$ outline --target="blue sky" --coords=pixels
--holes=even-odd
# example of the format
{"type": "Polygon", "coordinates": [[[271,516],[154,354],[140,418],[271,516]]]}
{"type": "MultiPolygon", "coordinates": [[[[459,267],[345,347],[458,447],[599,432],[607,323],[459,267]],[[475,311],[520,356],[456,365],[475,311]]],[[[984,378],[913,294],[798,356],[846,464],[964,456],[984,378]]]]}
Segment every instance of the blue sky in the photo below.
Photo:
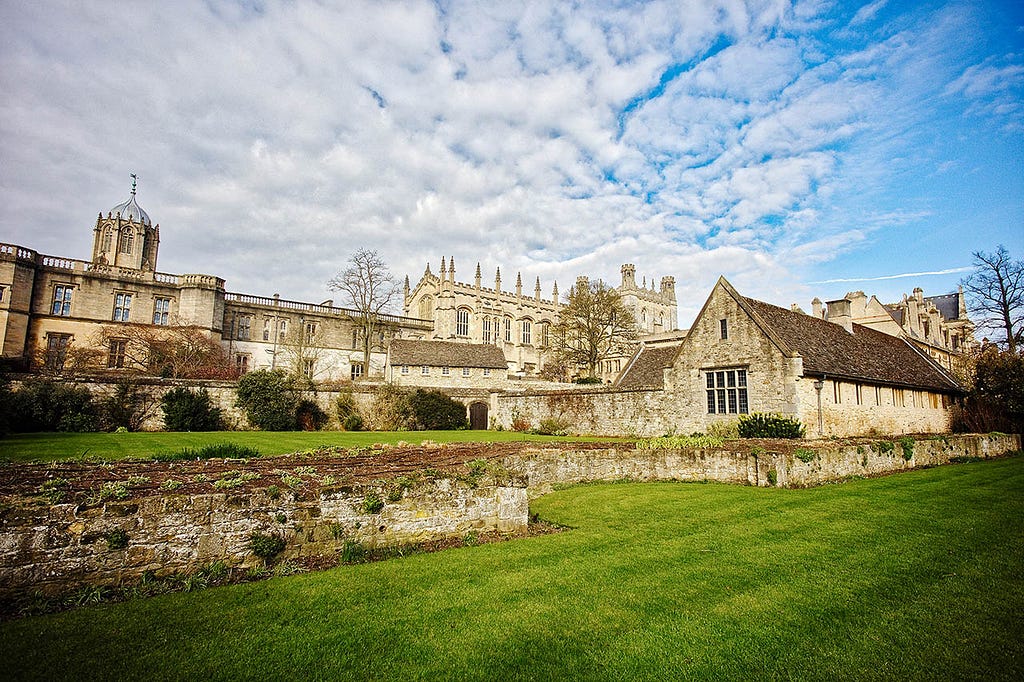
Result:
{"type": "Polygon", "coordinates": [[[131,172],[139,175],[138,201],[161,226],[160,271],[217,273],[232,291],[316,301],[332,296],[325,284],[356,248],[376,248],[398,276],[419,277],[428,261],[436,273],[442,257],[456,259],[458,280],[471,281],[478,261],[487,283],[499,266],[507,288],[521,271],[529,292],[538,276],[547,296],[555,279],[564,293],[579,273],[617,283],[621,263],[635,263],[639,280],[675,276],[681,327],[690,322],[720,274],[744,294],[782,305],[834,298],[857,288],[888,302],[920,285],[928,295],[953,291],[975,252],[1004,244],[1016,258],[1024,254],[1024,3],[1008,2],[532,2],[313,3],[298,2],[2,3],[0,16],[0,239],[54,255],[88,259],[95,216],[127,198],[131,172]]]}

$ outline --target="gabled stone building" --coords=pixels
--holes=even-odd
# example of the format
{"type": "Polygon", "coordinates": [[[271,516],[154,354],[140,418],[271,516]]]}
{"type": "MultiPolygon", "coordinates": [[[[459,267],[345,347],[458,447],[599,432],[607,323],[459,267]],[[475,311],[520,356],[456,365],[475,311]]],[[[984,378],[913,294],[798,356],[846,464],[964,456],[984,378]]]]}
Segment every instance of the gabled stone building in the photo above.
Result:
{"type": "Polygon", "coordinates": [[[720,278],[683,340],[671,345],[644,347],[630,363],[614,390],[497,396],[495,418],[506,427],[514,414],[533,422],[551,418],[572,422],[572,429],[583,433],[652,435],[704,431],[712,424],[735,421],[740,415],[758,412],[780,413],[799,419],[810,435],[836,436],[938,432],[948,432],[953,401],[964,392],[954,376],[910,341],[847,320],[840,324],[740,295],[724,278],[720,278]]]}

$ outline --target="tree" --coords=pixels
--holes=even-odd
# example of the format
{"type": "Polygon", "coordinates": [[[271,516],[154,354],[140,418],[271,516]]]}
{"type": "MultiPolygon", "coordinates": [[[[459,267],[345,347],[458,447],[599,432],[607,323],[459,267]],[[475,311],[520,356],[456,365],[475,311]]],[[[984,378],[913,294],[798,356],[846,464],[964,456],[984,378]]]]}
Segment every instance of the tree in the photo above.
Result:
{"type": "Polygon", "coordinates": [[[397,286],[387,267],[376,251],[361,249],[350,257],[347,268],[329,281],[328,285],[333,290],[341,291],[346,299],[346,303],[357,312],[353,320],[360,331],[360,341],[362,345],[365,376],[369,375],[371,351],[379,330],[383,325],[382,315],[389,309],[398,292],[397,286]]]}
{"type": "Polygon", "coordinates": [[[244,410],[250,424],[264,431],[290,431],[296,428],[295,410],[298,399],[290,377],[280,369],[273,370],[259,370],[247,373],[240,378],[236,389],[237,395],[236,406],[244,410]]]}
{"type": "Polygon", "coordinates": [[[281,352],[296,386],[309,389],[315,386],[316,380],[333,369],[329,351],[326,346],[323,327],[318,321],[308,321],[303,317],[297,329],[288,334],[281,342],[281,352]]]}
{"type": "Polygon", "coordinates": [[[618,292],[600,280],[592,283],[582,276],[568,292],[566,305],[561,309],[559,321],[552,327],[554,351],[558,359],[572,366],[585,368],[589,376],[595,376],[600,363],[606,359],[630,354],[634,350],[638,332],[634,315],[623,302],[618,292]]]}
{"type": "Polygon", "coordinates": [[[1006,349],[1012,354],[1016,352],[1018,345],[1024,343],[1024,261],[1011,259],[1005,247],[1001,245],[991,254],[979,251],[973,253],[975,272],[961,282],[966,294],[971,299],[973,311],[981,316],[975,322],[978,326],[1000,331],[1005,334],[1006,349]]]}
{"type": "Polygon", "coordinates": [[[206,331],[196,325],[109,325],[102,328],[95,336],[93,346],[99,348],[111,348],[113,343],[120,343],[118,356],[113,358],[101,351],[95,351],[103,357],[93,361],[93,367],[98,370],[113,369],[153,374],[168,378],[207,379],[235,379],[238,375],[237,369],[219,343],[210,337],[206,331]],[[117,361],[113,367],[111,361],[117,361]]]}

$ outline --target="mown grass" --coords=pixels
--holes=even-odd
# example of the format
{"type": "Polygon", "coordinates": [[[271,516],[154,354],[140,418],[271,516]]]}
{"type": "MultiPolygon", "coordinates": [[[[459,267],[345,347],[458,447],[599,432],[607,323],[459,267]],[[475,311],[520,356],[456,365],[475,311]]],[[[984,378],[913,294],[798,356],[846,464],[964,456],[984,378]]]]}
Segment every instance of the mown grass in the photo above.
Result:
{"type": "Polygon", "coordinates": [[[455,442],[562,441],[581,440],[577,438],[534,435],[516,432],[482,431],[362,432],[321,431],[315,432],[273,432],[255,431],[92,433],[51,433],[17,434],[0,438],[0,460],[17,462],[71,459],[84,457],[105,460],[148,457],[178,452],[185,448],[198,449],[211,444],[230,443],[255,448],[264,456],[278,455],[307,450],[323,445],[343,447],[363,447],[378,443],[395,443],[402,441],[419,445],[424,439],[440,443],[455,442]]]}
{"type": "Polygon", "coordinates": [[[575,527],[569,532],[297,576],[14,621],[0,626],[5,675],[19,679],[603,679],[1021,679],[1024,675],[1021,614],[1024,610],[1024,457],[936,468],[802,491],[680,483],[587,485],[559,491],[534,502],[539,515],[575,527]]]}

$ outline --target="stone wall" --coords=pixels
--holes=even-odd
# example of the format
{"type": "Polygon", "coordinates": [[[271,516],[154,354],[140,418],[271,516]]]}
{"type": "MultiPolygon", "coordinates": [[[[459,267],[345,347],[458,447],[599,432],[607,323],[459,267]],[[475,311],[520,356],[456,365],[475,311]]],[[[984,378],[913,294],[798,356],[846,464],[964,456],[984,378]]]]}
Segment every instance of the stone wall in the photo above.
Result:
{"type": "Polygon", "coordinates": [[[249,546],[253,533],[277,535],[287,543],[279,558],[334,554],[349,540],[367,547],[396,546],[447,538],[461,538],[470,532],[511,531],[526,528],[528,517],[527,493],[522,483],[473,487],[461,481],[443,479],[420,483],[406,490],[376,486],[343,486],[308,499],[290,490],[271,498],[265,489],[247,493],[186,495],[165,494],[87,506],[31,503],[0,508],[0,596],[30,589],[56,593],[82,584],[111,585],[138,580],[146,570],[162,575],[193,570],[216,561],[243,568],[260,563],[249,546]],[[364,506],[370,495],[385,503],[378,513],[367,513],[364,506]],[[397,489],[402,498],[392,501],[387,497],[397,489]],[[118,534],[127,544],[118,547],[118,534]]]}
{"type": "Polygon", "coordinates": [[[281,558],[334,554],[350,540],[368,547],[395,546],[445,538],[459,538],[472,531],[514,531],[527,527],[529,498],[550,492],[555,486],[593,481],[637,480],[712,481],[742,485],[800,487],[949,463],[957,458],[992,458],[1021,448],[1020,435],[963,435],[899,441],[885,440],[852,442],[732,441],[720,450],[639,450],[624,448],[567,450],[536,448],[501,460],[502,480],[478,487],[453,479],[428,480],[405,490],[390,484],[335,487],[309,498],[288,490],[272,498],[266,489],[237,494],[161,495],[82,506],[71,504],[44,505],[37,499],[0,506],[0,596],[32,590],[59,591],[83,584],[114,584],[136,580],[147,570],[160,574],[191,571],[215,561],[246,568],[259,562],[249,547],[252,533],[274,534],[287,542],[281,558]],[[367,513],[367,498],[373,496],[385,504],[376,513],[367,513]],[[114,533],[122,533],[123,547],[114,542],[114,533]]]}

